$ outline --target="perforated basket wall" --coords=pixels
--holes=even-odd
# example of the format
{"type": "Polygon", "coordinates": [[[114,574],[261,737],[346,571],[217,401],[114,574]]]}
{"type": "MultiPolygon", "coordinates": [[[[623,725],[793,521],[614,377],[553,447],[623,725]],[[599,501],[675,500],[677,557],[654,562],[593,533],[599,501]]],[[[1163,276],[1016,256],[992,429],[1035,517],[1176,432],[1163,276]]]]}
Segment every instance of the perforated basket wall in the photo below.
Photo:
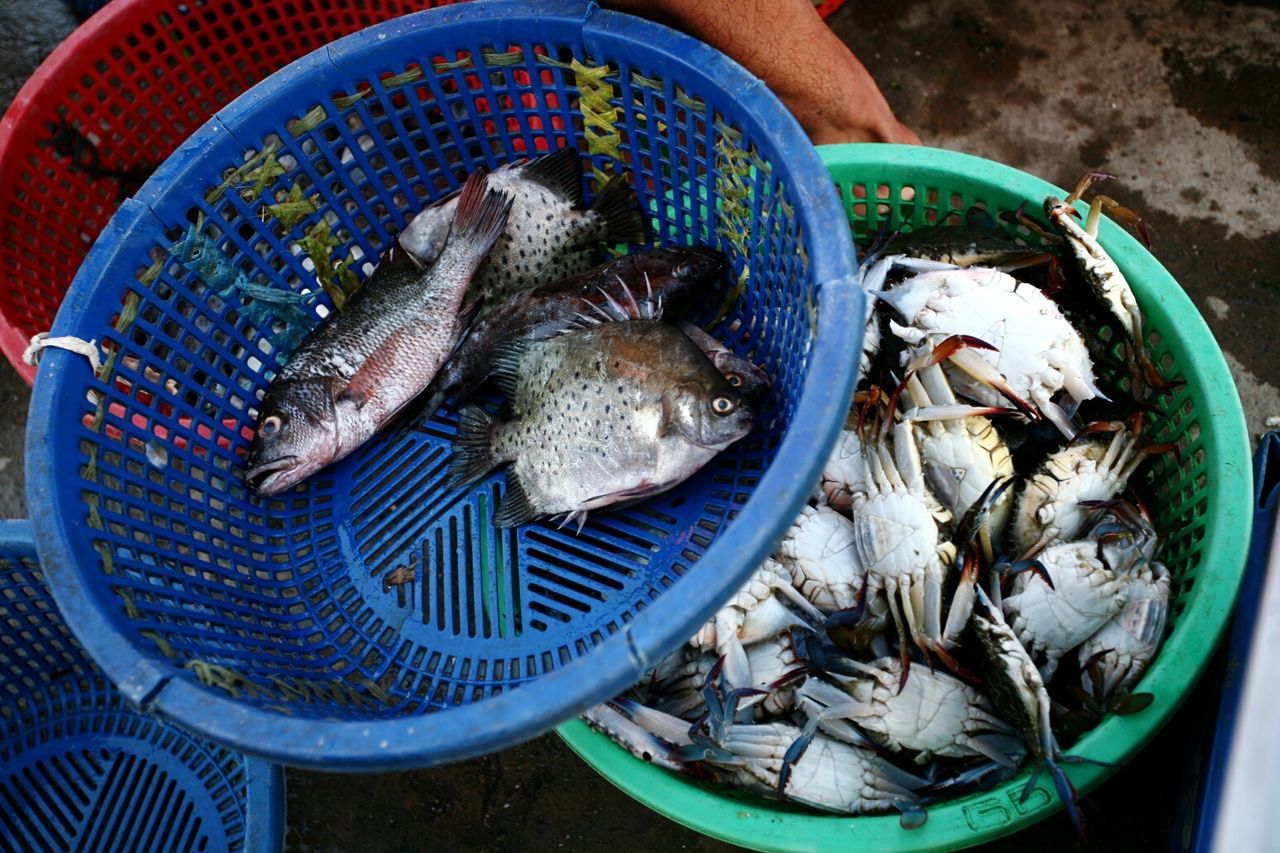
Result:
{"type": "MultiPolygon", "coordinates": [[[[1175,711],[1208,662],[1230,616],[1243,573],[1251,522],[1250,451],[1243,413],[1221,351],[1189,298],[1153,256],[1123,230],[1104,218],[1099,237],[1132,286],[1146,317],[1150,351],[1166,377],[1184,379],[1185,384],[1159,399],[1158,411],[1143,431],[1154,442],[1177,441],[1181,456],[1161,455],[1144,467],[1156,526],[1163,536],[1162,557],[1175,578],[1168,637],[1155,661],[1136,689],[1154,695],[1152,706],[1132,716],[1111,716],[1081,739],[1069,752],[1120,765],[1142,747],[1175,711]]],[[[1028,772],[989,792],[930,807],[926,824],[917,830],[903,830],[896,815],[852,818],[820,815],[691,783],[637,760],[578,721],[559,729],[574,749],[605,776],[645,804],[690,827],[746,847],[765,850],[817,850],[838,846],[882,850],[954,849],[983,842],[1031,824],[1060,808],[1059,798],[1044,777],[1025,802],[1021,798],[1028,772]]],[[[1048,193],[1065,197],[1065,192],[1029,174],[982,159],[943,150],[891,145],[844,145],[819,147],[839,189],[846,215],[861,243],[867,244],[884,224],[906,230],[940,222],[958,222],[972,205],[981,204],[994,216],[1026,202],[1035,211],[1048,193]]],[[[1069,765],[1066,771],[1081,794],[1097,786],[1111,771],[1092,765],[1069,765]]],[[[1023,228],[1021,237],[1039,240],[1023,228]]]]}
{"type": "Polygon", "coordinates": [[[0,850],[278,851],[283,839],[283,779],[281,769],[194,738],[135,709],[112,687],[62,622],[41,574],[28,522],[0,521],[0,850]]]}
{"type": "MultiPolygon", "coordinates": [[[[42,64],[22,88],[0,122],[0,267],[7,271],[0,293],[0,350],[30,383],[35,370],[20,359],[31,336],[50,327],[63,295],[97,235],[119,206],[174,149],[218,110],[255,83],[295,59],[342,36],[381,21],[448,2],[444,0],[129,0],[110,4],[77,28],[42,64]]],[[[73,4],[86,14],[103,4],[73,4]]]]}
{"type": "MultiPolygon", "coordinates": [[[[458,758],[528,738],[624,686],[694,629],[767,551],[803,500],[842,419],[852,380],[835,367],[859,341],[860,329],[841,321],[862,299],[845,277],[853,262],[849,235],[821,227],[841,215],[827,172],[792,118],[760,83],[714,50],[655,24],[576,3],[465,4],[412,16],[346,38],[263,82],[194,135],[111,221],[78,275],[53,331],[101,341],[110,355],[96,378],[83,358],[48,350],[37,381],[28,433],[28,498],[68,621],[124,691],[203,734],[282,761],[333,767],[405,767],[458,758]],[[764,364],[774,380],[757,429],[681,488],[631,509],[594,515],[581,534],[540,524],[498,531],[490,519],[505,480],[500,472],[465,493],[444,486],[456,421],[453,410],[382,438],[276,500],[249,497],[240,479],[259,395],[279,366],[285,310],[247,296],[256,285],[291,293],[340,288],[363,276],[413,212],[456,188],[471,169],[566,144],[590,153],[589,197],[601,173],[626,172],[651,216],[654,243],[716,245],[733,258],[728,282],[742,293],[717,331],[737,350],[764,364]],[[178,241],[204,244],[202,278],[172,254],[178,241]]],[[[327,292],[304,308],[309,318],[331,305],[327,292]]]]}

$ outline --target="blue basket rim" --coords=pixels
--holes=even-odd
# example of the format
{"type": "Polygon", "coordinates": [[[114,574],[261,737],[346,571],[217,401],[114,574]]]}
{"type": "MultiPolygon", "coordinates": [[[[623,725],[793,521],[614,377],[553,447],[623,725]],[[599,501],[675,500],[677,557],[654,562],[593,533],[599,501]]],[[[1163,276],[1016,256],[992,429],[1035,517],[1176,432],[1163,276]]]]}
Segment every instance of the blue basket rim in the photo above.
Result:
{"type": "MultiPolygon", "coordinates": [[[[285,827],[285,784],[283,767],[250,755],[241,754],[245,771],[245,850],[249,853],[269,853],[282,849],[285,827]]],[[[26,519],[0,519],[0,554],[22,556],[38,560],[32,522],[26,519]]],[[[48,576],[41,564],[42,573],[48,576]]]]}
{"type": "MultiPolygon", "coordinates": [[[[713,48],[665,26],[575,0],[481,1],[422,11],[351,34],[297,61],[256,85],[214,116],[170,157],[136,195],[140,199],[159,197],[169,176],[198,155],[205,132],[230,132],[261,105],[265,92],[299,84],[324,64],[342,72],[334,57],[385,49],[396,38],[419,38],[424,31],[449,22],[557,18],[579,30],[584,42],[627,43],[661,53],[700,77],[709,60],[715,60],[716,80],[786,154],[797,217],[809,224],[804,237],[819,301],[815,338],[825,344],[811,348],[808,372],[792,421],[774,456],[800,464],[770,465],[733,523],[736,536],[719,538],[681,580],[683,595],[664,595],[661,607],[649,607],[618,632],[571,663],[504,694],[424,716],[344,721],[288,717],[241,703],[216,690],[186,679],[133,644],[79,582],[84,571],[70,550],[66,527],[79,521],[61,517],[57,507],[76,505],[79,496],[57,499],[68,487],[53,480],[50,411],[61,397],[83,389],[89,367],[82,357],[52,349],[41,362],[33,392],[26,442],[27,498],[47,579],[70,627],[114,683],[148,710],[216,742],[286,764],[346,771],[408,769],[465,759],[528,740],[633,684],[643,672],[693,634],[766,558],[783,532],[777,518],[793,519],[806,500],[843,422],[855,379],[848,353],[860,350],[863,324],[846,321],[862,314],[864,296],[852,277],[856,255],[848,229],[819,233],[820,224],[845,221],[838,198],[818,154],[794,117],[757,78],[713,48]]],[[[93,302],[101,268],[112,258],[118,241],[159,221],[145,204],[127,202],[103,231],[72,283],[53,326],[53,334],[71,334],[77,315],[93,302]]]]}

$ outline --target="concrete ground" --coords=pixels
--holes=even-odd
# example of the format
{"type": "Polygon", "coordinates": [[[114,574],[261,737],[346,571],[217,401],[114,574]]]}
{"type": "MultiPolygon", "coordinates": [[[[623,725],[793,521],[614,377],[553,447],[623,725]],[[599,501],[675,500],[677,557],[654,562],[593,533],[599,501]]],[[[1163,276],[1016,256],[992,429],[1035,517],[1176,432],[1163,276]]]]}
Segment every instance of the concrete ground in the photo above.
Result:
{"type": "MultiPolygon", "coordinates": [[[[1040,3],[1029,0],[904,0],[895,4],[853,0],[829,22],[878,78],[896,112],[930,144],[986,156],[1067,186],[1088,169],[1105,169],[1122,177],[1110,190],[1152,223],[1155,254],[1192,296],[1224,348],[1255,439],[1268,416],[1280,415],[1280,357],[1274,332],[1280,327],[1280,246],[1272,206],[1280,193],[1280,13],[1267,3],[1156,0],[1142,4],[1040,3]]],[[[729,849],[724,845],[679,827],[636,804],[587,769],[552,735],[487,758],[432,771],[366,776],[289,772],[289,848],[297,851],[447,849],[729,849]]],[[[1202,727],[1198,709],[1213,697],[1210,683],[1146,750],[1082,803],[1094,849],[1154,849],[1182,831],[1173,820],[1202,727]]],[[[0,15],[0,106],[6,105],[28,75],[76,22],[62,7],[47,0],[2,0],[0,15]]],[[[0,515],[23,515],[22,440],[29,392],[11,368],[0,364],[0,515]]],[[[1079,845],[1060,814],[990,849],[1074,849],[1079,845]]]]}

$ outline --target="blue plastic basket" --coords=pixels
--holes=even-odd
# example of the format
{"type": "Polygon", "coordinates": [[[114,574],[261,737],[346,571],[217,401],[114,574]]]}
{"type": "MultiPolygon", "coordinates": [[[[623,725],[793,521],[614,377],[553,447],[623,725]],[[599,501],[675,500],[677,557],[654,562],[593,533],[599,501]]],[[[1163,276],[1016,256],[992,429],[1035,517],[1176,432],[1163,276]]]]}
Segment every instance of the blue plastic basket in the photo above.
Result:
{"type": "Polygon", "coordinates": [[[397,769],[461,759],[527,739],[622,689],[694,631],[765,556],[806,497],[844,416],[851,389],[850,355],[860,348],[861,293],[850,279],[854,250],[828,174],[798,125],[764,85],[717,51],[651,22],[574,2],[476,3],[416,14],[352,35],[291,65],[240,97],[185,143],[106,227],[72,286],[52,332],[100,341],[110,356],[96,377],[83,357],[49,349],[37,376],[28,429],[28,500],[55,594],[72,628],[126,695],[203,736],[284,763],[336,769],[397,769]],[[331,235],[320,266],[346,261],[363,276],[413,212],[456,188],[470,170],[566,144],[591,153],[590,199],[602,173],[625,171],[651,214],[654,243],[718,245],[733,259],[728,287],[741,284],[742,295],[716,333],[766,367],[774,380],[758,429],[677,490],[629,509],[595,514],[580,535],[540,523],[498,531],[490,518],[504,486],[501,472],[465,492],[444,485],[457,420],[453,410],[384,437],[282,496],[265,502],[247,494],[240,480],[257,399],[282,360],[274,346],[278,319],[253,315],[234,288],[220,290],[187,272],[170,250],[193,227],[254,283],[293,292],[317,286],[298,239],[331,235]],[[289,193],[316,209],[284,220],[289,193]],[[398,568],[414,568],[414,583],[385,587],[398,568]]]}
{"type": "Polygon", "coordinates": [[[273,851],[281,848],[284,826],[282,769],[203,742],[134,709],[108,682],[61,621],[38,566],[30,525],[24,521],[0,521],[0,744],[0,850],[273,851]]]}

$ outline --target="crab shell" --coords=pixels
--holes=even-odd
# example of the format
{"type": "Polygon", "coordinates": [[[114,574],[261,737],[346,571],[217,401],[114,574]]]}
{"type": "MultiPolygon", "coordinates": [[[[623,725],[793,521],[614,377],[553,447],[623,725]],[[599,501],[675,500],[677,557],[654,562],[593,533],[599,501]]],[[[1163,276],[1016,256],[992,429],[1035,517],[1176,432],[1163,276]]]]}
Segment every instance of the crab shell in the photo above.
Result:
{"type": "Polygon", "coordinates": [[[854,539],[854,524],[830,506],[805,506],[779,545],[774,558],[789,570],[791,580],[795,588],[825,614],[855,606],[866,574],[858,560],[854,539]]]}
{"type": "Polygon", "coordinates": [[[1134,574],[1129,583],[1128,601],[1123,609],[1081,644],[1078,653],[1082,687],[1091,694],[1096,688],[1087,667],[1093,666],[1101,677],[1100,691],[1094,696],[1099,700],[1104,700],[1121,690],[1131,689],[1139,680],[1154,657],[1164,634],[1172,576],[1162,564],[1150,563],[1134,574]]]}
{"type": "MultiPolygon", "coordinates": [[[[1014,394],[1047,410],[1057,392],[1065,390],[1076,403],[1100,396],[1085,341],[1051,300],[1035,287],[994,269],[968,268],[928,272],[910,278],[882,295],[905,321],[902,325],[891,320],[891,331],[907,343],[916,347],[934,336],[964,335],[977,338],[996,348],[979,352],[1004,377],[1014,394]]],[[[956,391],[984,405],[995,406],[1003,402],[996,391],[949,368],[956,391]]]]}
{"type": "Polygon", "coordinates": [[[1129,577],[1114,570],[1099,555],[1099,545],[1095,540],[1086,540],[1055,544],[1041,553],[1039,559],[1053,583],[1052,587],[1041,578],[1027,571],[1015,580],[1013,593],[1003,599],[1003,610],[1008,624],[1031,656],[1038,659],[1041,676],[1046,683],[1051,679],[1060,658],[1096,632],[1124,608],[1130,594],[1129,577]]]}
{"type": "Polygon", "coordinates": [[[1022,747],[1018,731],[997,717],[989,701],[979,690],[943,672],[917,668],[905,682],[901,681],[902,665],[898,658],[886,657],[867,665],[855,664],[867,676],[850,678],[837,688],[815,680],[808,680],[798,691],[803,704],[808,699],[832,708],[842,699],[853,698],[855,704],[848,718],[859,726],[877,744],[896,752],[905,750],[916,753],[915,762],[923,765],[936,756],[965,758],[983,755],[1001,763],[1010,763],[1022,747]]]}
{"type": "Polygon", "coordinates": [[[1109,441],[1095,440],[1081,441],[1061,449],[1050,455],[1040,469],[1026,483],[1020,495],[1013,519],[1013,540],[1015,548],[1021,554],[1029,554],[1055,541],[1070,541],[1081,537],[1090,521],[1090,512],[1080,503],[1109,500],[1120,494],[1143,457],[1135,454],[1136,438],[1131,433],[1120,432],[1109,441]]]}
{"type": "MultiPolygon", "coordinates": [[[[799,759],[792,764],[783,797],[818,809],[844,814],[857,814],[884,811],[904,803],[915,802],[914,790],[924,786],[924,781],[894,766],[871,751],[817,734],[799,759]]],[[[741,767],[734,779],[760,792],[775,796],[787,751],[802,734],[800,729],[783,723],[733,726],[722,744],[726,751],[740,759],[741,767]]]]}
{"type": "Polygon", "coordinates": [[[818,496],[834,509],[847,512],[859,501],[865,498],[868,488],[868,474],[863,454],[862,442],[855,430],[842,430],[833,450],[821,473],[818,496]]]}

